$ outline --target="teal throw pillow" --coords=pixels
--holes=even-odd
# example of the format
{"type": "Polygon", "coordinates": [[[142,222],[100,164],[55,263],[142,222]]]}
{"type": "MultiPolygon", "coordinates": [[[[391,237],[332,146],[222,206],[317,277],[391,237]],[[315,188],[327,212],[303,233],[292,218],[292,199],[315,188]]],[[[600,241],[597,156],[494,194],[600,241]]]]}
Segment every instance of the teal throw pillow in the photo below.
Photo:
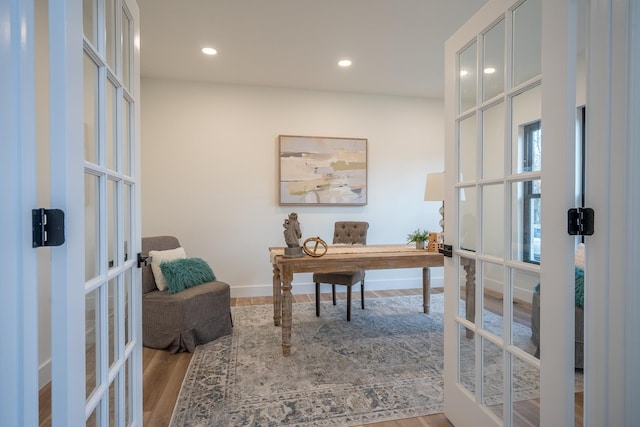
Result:
{"type": "MultiPolygon", "coordinates": [[[[584,308],[584,270],[578,267],[575,267],[575,304],[577,307],[584,308]]],[[[534,288],[534,293],[540,293],[540,284],[538,283],[534,288]]]]}
{"type": "Polygon", "coordinates": [[[180,292],[188,288],[193,287],[208,282],[215,281],[216,277],[209,265],[203,260],[199,258],[184,258],[170,261],[162,262],[160,266],[162,273],[165,277],[168,287],[168,293],[173,294],[180,292]]]}
{"type": "Polygon", "coordinates": [[[584,307],[584,270],[578,267],[575,267],[575,305],[582,308],[584,307]]]}

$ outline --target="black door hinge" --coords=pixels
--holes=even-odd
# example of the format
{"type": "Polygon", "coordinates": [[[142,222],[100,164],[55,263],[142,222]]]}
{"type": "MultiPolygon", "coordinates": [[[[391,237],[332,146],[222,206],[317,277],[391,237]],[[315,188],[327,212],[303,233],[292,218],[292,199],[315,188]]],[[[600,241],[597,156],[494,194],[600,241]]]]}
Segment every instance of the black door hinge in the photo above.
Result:
{"type": "Polygon", "coordinates": [[[594,235],[594,210],[591,208],[573,208],[568,210],[568,235],[594,235]]]}
{"type": "Polygon", "coordinates": [[[41,208],[32,210],[32,247],[36,248],[44,246],[61,246],[65,241],[65,233],[64,212],[59,209],[47,209],[41,208]]]}

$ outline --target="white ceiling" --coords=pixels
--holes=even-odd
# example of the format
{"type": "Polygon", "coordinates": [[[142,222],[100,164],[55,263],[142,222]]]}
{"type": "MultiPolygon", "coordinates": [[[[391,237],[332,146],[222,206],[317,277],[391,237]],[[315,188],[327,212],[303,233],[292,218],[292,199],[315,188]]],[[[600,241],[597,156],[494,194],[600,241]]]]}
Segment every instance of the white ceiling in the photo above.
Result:
{"type": "Polygon", "coordinates": [[[451,35],[488,0],[173,0],[139,0],[141,28],[141,75],[146,77],[307,89],[442,98],[444,87],[443,58],[445,41],[451,35]],[[206,46],[217,48],[219,54],[210,58],[201,53],[201,48],[206,46]],[[347,70],[337,66],[337,61],[345,56],[354,62],[347,70]]]}

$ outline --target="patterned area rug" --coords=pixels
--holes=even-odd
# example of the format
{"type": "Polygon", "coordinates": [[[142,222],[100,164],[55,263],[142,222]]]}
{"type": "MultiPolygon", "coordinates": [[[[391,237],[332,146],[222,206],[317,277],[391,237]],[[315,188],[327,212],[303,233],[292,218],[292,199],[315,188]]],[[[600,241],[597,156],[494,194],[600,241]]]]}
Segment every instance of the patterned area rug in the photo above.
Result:
{"type": "MultiPolygon", "coordinates": [[[[431,300],[431,314],[425,315],[422,311],[422,296],[367,299],[367,310],[360,310],[358,300],[354,300],[351,323],[346,321],[345,301],[339,301],[337,306],[323,301],[321,317],[316,317],[314,303],[297,303],[293,305],[292,355],[286,359],[281,355],[281,328],[273,326],[273,309],[271,305],[236,307],[232,309],[234,327],[233,334],[196,348],[174,409],[171,426],[346,426],[439,413],[443,411],[443,294],[434,294],[431,300]]],[[[523,340],[531,332],[528,328],[522,327],[523,340]]]]}

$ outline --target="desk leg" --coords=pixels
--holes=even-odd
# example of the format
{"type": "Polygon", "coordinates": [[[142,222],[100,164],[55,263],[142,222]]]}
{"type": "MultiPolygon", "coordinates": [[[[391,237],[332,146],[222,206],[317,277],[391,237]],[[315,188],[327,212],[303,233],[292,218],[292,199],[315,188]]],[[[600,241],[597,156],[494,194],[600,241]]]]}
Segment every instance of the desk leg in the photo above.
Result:
{"type": "Polygon", "coordinates": [[[292,317],[292,293],[291,295],[293,273],[290,267],[283,266],[281,273],[282,285],[282,344],[283,356],[289,356],[291,352],[291,339],[292,317]]]}
{"type": "Polygon", "coordinates": [[[281,286],[281,280],[279,268],[276,264],[273,264],[273,291],[274,321],[274,326],[280,326],[282,311],[282,304],[281,293],[282,295],[281,286]]]}
{"type": "Polygon", "coordinates": [[[428,314],[430,310],[430,277],[431,279],[430,268],[426,267],[422,269],[423,294],[423,307],[424,313],[428,314]]]}

